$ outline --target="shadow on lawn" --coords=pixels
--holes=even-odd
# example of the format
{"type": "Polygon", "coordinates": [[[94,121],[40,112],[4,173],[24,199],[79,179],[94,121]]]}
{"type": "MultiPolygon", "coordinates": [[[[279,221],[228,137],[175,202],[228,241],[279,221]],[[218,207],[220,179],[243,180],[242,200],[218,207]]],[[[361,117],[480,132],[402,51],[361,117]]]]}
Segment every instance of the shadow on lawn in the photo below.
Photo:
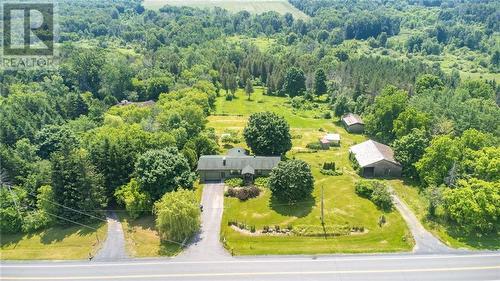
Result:
{"type": "Polygon", "coordinates": [[[292,216],[300,218],[307,216],[312,210],[313,206],[315,206],[316,201],[312,196],[308,196],[310,197],[303,200],[305,201],[295,203],[293,204],[285,202],[280,201],[273,196],[270,200],[269,204],[271,209],[282,215],[287,216],[292,216]]]}
{"type": "MultiPolygon", "coordinates": [[[[81,236],[85,236],[91,234],[95,232],[95,230],[89,228],[77,226],[70,226],[58,225],[49,228],[30,233],[1,234],[0,245],[2,247],[8,247],[13,244],[17,244],[25,238],[31,239],[35,236],[40,236],[40,242],[44,244],[51,244],[55,242],[59,242],[72,235],[76,233],[77,235],[81,236]]],[[[90,225],[97,229],[102,225],[99,223],[94,223],[90,225]]]]}

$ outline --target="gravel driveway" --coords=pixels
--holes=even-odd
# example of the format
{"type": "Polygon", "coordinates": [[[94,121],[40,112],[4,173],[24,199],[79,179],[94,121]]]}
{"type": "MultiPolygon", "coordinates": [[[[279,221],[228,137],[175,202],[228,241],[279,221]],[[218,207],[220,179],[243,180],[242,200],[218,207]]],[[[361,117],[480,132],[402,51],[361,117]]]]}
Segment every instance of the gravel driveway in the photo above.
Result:
{"type": "Polygon", "coordinates": [[[399,197],[392,192],[392,196],[394,204],[396,208],[400,213],[407,224],[415,240],[415,246],[413,250],[416,253],[447,253],[456,252],[457,250],[449,247],[444,244],[425,229],[417,218],[404,202],[401,201],[399,197]]]}

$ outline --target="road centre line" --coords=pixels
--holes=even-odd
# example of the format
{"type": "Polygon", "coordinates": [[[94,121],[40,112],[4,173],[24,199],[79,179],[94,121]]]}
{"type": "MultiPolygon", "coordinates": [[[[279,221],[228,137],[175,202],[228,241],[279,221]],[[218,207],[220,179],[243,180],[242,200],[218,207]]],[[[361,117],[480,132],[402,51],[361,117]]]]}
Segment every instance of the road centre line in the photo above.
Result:
{"type": "Polygon", "coordinates": [[[250,263],[276,263],[305,262],[338,262],[361,261],[403,260],[415,260],[438,259],[472,258],[493,257],[500,257],[500,253],[493,253],[491,254],[484,254],[452,255],[429,255],[399,256],[391,256],[387,257],[383,256],[361,257],[353,257],[345,258],[341,256],[333,258],[333,257],[312,259],[289,259],[285,257],[281,259],[242,259],[225,260],[215,261],[179,261],[171,260],[151,262],[137,262],[135,261],[119,263],[95,262],[91,262],[83,264],[67,264],[63,263],[43,264],[0,264],[0,268],[64,268],[87,267],[129,266],[133,266],[180,264],[227,264],[250,263]]]}
{"type": "Polygon", "coordinates": [[[140,275],[126,275],[104,276],[79,276],[57,277],[2,277],[3,280],[68,280],[78,280],[129,279],[140,279],[163,278],[175,278],[198,277],[209,277],[254,276],[268,276],[291,275],[319,275],[342,274],[369,274],[392,273],[404,273],[427,272],[438,272],[461,271],[495,270],[500,269],[500,265],[496,266],[470,267],[442,268],[432,268],[410,269],[371,270],[349,270],[327,271],[302,271],[280,272],[250,272],[228,273],[197,273],[175,274],[162,274],[140,275]]]}

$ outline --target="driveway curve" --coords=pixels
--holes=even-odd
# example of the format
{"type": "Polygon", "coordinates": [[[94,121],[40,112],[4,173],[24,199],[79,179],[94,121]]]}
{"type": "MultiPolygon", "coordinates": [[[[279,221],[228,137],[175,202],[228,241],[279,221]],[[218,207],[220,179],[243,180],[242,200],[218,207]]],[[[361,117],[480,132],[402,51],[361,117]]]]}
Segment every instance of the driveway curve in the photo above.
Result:
{"type": "Polygon", "coordinates": [[[414,238],[415,242],[415,246],[412,252],[419,253],[450,253],[460,251],[447,246],[425,229],[418,219],[403,201],[392,191],[392,197],[394,204],[396,208],[400,213],[407,224],[414,238]]]}

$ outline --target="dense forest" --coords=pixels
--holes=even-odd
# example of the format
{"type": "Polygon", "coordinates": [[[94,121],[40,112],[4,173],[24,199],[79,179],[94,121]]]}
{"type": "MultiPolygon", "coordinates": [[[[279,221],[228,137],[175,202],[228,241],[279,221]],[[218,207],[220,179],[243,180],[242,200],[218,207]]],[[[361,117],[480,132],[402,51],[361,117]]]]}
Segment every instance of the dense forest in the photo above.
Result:
{"type": "Polygon", "coordinates": [[[403,164],[405,176],[420,185],[430,199],[429,212],[437,221],[454,224],[468,232],[497,232],[500,213],[500,86],[500,5],[498,1],[418,0],[390,1],[352,0],[290,0],[291,4],[308,15],[308,20],[294,19],[292,15],[269,12],[257,15],[244,11],[233,14],[219,8],[204,10],[194,8],[166,6],[158,10],[146,10],[140,1],[61,0],[59,4],[60,32],[59,41],[60,63],[58,69],[17,70],[0,70],[0,232],[29,232],[56,224],[83,222],[102,216],[106,209],[123,205],[133,217],[149,212],[164,193],[181,188],[192,188],[196,180],[195,167],[200,155],[217,153],[219,148],[214,132],[206,127],[206,119],[214,109],[216,96],[225,95],[229,101],[237,89],[253,85],[266,87],[266,94],[316,102],[319,96],[327,96],[332,115],[340,116],[348,112],[358,113],[365,119],[367,132],[371,137],[394,147],[397,160],[403,164]]]}

